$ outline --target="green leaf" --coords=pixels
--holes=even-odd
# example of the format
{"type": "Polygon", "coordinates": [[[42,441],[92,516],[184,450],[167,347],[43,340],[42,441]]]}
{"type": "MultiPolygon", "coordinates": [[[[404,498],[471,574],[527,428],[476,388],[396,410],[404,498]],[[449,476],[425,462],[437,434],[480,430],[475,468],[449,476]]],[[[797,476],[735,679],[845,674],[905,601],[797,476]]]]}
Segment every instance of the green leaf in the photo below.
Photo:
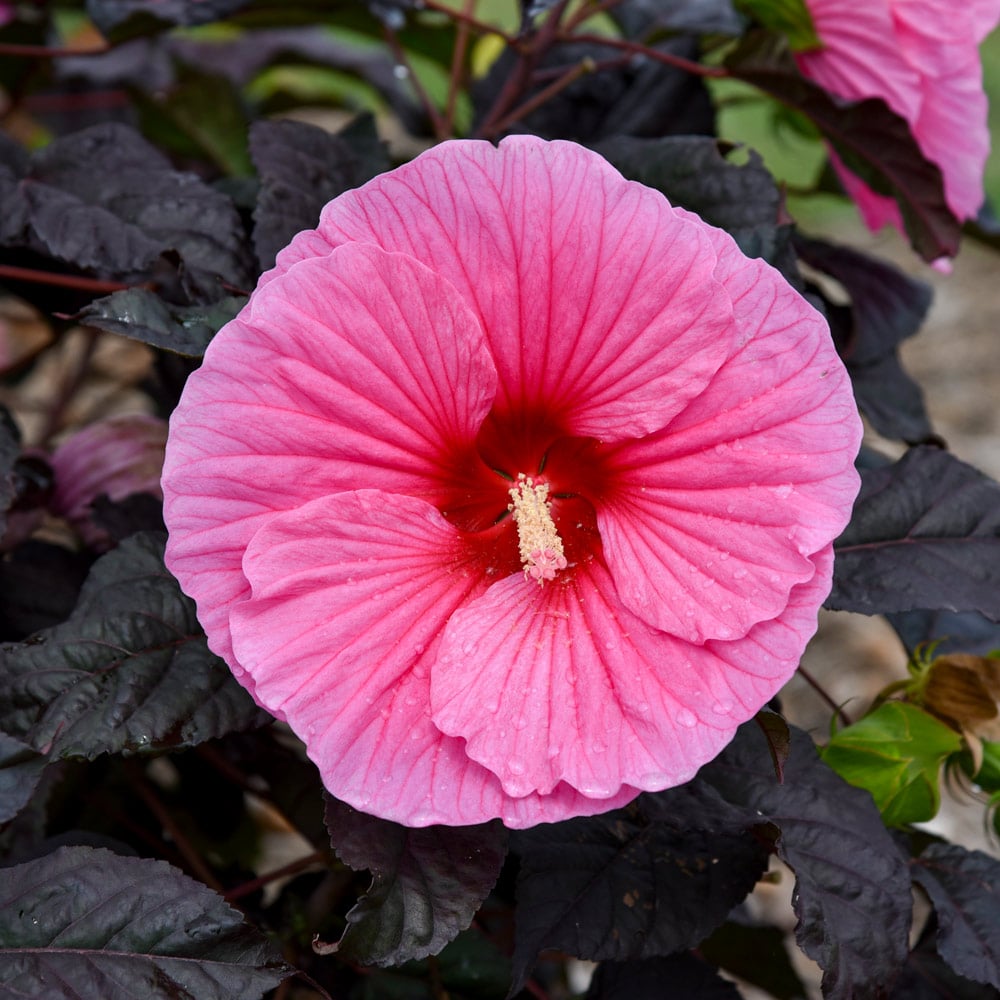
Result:
{"type": "Polygon", "coordinates": [[[248,177],[253,173],[247,146],[248,123],[246,110],[238,90],[227,77],[198,71],[182,64],[178,69],[178,82],[164,93],[148,96],[139,91],[135,93],[144,133],[159,145],[185,156],[206,157],[223,173],[231,176],[248,177]]]}
{"type": "Polygon", "coordinates": [[[71,617],[63,624],[44,630],[24,642],[0,645],[0,731],[53,758],[72,757],[94,758],[104,753],[138,753],[192,746],[227,733],[257,726],[267,719],[233,677],[223,661],[209,651],[191,601],[163,566],[163,535],[150,533],[133,535],[94,564],[71,617]]]}
{"type": "Polygon", "coordinates": [[[803,0],[737,0],[736,6],[765,28],[785,35],[792,49],[796,51],[806,51],[822,48],[822,44],[816,31],[811,14],[803,0]]]}
{"type": "Polygon", "coordinates": [[[162,861],[117,856],[108,850],[69,846],[47,856],[5,870],[0,899],[0,974],[5,996],[114,1000],[181,1000],[256,1000],[295,971],[283,963],[275,949],[219,896],[162,861]]]}
{"type": "Polygon", "coordinates": [[[228,296],[211,304],[182,307],[170,304],[145,288],[131,288],[113,293],[89,304],[75,318],[88,325],[182,355],[200,357],[217,331],[237,314],[247,301],[245,296],[228,296]]]}
{"type": "Polygon", "coordinates": [[[366,965],[394,965],[435,954],[470,924],[474,915],[495,884],[506,855],[508,833],[499,821],[467,827],[432,826],[412,829],[358,811],[329,796],[325,816],[333,847],[342,861],[355,870],[370,869],[373,878],[370,889],[347,915],[348,927],[338,944],[318,946],[321,953],[332,951],[366,965]]]}
{"type": "Polygon", "coordinates": [[[887,826],[898,826],[931,819],[937,813],[940,802],[939,779],[942,762],[961,748],[961,738],[954,730],[916,706],[904,702],[890,701],[859,721],[838,731],[822,753],[823,760],[848,782],[871,793],[887,826]]]}

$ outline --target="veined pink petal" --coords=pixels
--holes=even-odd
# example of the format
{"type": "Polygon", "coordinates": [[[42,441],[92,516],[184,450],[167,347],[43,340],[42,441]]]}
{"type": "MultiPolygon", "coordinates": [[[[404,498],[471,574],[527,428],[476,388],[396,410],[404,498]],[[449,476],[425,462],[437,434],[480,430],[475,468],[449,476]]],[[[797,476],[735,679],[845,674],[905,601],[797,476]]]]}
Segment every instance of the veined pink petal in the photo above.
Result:
{"type": "MultiPolygon", "coordinates": [[[[907,120],[924,155],[942,169],[947,204],[960,219],[974,217],[983,202],[982,176],[988,153],[987,103],[982,87],[978,44],[1000,21],[1000,1],[981,0],[968,4],[955,4],[947,0],[880,0],[871,4],[847,6],[838,0],[808,0],[808,6],[824,48],[796,55],[801,71],[836,95],[851,100],[878,96],[907,120]]],[[[866,224],[874,230],[889,222],[902,229],[902,217],[893,199],[877,194],[833,157],[834,164],[850,196],[856,201],[866,224]]]]}
{"type": "Polygon", "coordinates": [[[879,96],[898,114],[911,121],[916,115],[921,104],[920,75],[900,51],[895,35],[891,1],[878,0],[846,6],[842,0],[808,0],[807,5],[817,33],[823,45],[821,49],[797,53],[796,59],[802,72],[835,95],[849,99],[879,96]]]}
{"type": "Polygon", "coordinates": [[[476,475],[470,447],[495,395],[496,378],[479,325],[452,287],[418,262],[365,245],[349,245],[323,258],[304,260],[256,294],[250,321],[238,317],[215,336],[201,368],[191,376],[173,418],[164,471],[165,514],[170,531],[166,563],[197,603],[212,649],[232,663],[228,617],[229,608],[248,594],[240,563],[250,538],[277,512],[294,509],[318,496],[366,486],[432,496],[453,487],[456,475],[476,475]]]}
{"type": "Polygon", "coordinates": [[[612,808],[635,797],[636,789],[616,787],[610,795],[590,801],[565,785],[547,796],[529,795],[514,798],[504,794],[497,778],[466,755],[463,741],[445,736],[430,720],[429,673],[444,627],[457,608],[485,590],[490,581],[488,560],[430,505],[418,499],[374,491],[360,491],[322,498],[269,520],[250,542],[243,562],[253,595],[231,611],[235,654],[253,679],[259,702],[285,719],[304,740],[331,793],[356,807],[411,826],[478,823],[499,816],[510,826],[524,826],[612,808]]]}
{"type": "Polygon", "coordinates": [[[756,625],[741,642],[692,645],[653,629],[619,603],[605,568],[595,559],[564,580],[541,587],[517,576],[500,581],[481,597],[463,605],[451,618],[431,673],[431,701],[434,722],[447,733],[467,740],[467,754],[497,774],[508,794],[544,793],[562,781],[590,796],[609,795],[624,784],[652,791],[685,782],[730,740],[737,726],[755,713],[793,672],[803,649],[816,627],[816,607],[829,588],[832,559],[828,548],[817,555],[814,578],[794,588],[787,605],[776,619],[756,625]]]}
{"type": "Polygon", "coordinates": [[[813,554],[828,545],[845,527],[859,480],[852,463],[863,432],[843,365],[836,354],[824,319],[765,262],[744,257],[727,233],[710,230],[719,255],[718,279],[731,297],[743,345],[722,367],[705,391],[660,433],[612,447],[607,461],[609,492],[595,502],[606,558],[622,602],[644,621],[689,641],[737,638],[759,622],[779,615],[793,587],[813,578],[813,554]]]}
{"type": "MultiPolygon", "coordinates": [[[[705,386],[731,349],[733,334],[727,298],[714,290],[714,255],[699,226],[678,218],[660,193],[623,179],[603,158],[575,144],[514,135],[495,148],[486,142],[452,142],[433,148],[410,163],[336,199],[325,208],[318,232],[332,247],[350,241],[375,242],[386,250],[403,252],[427,264],[454,284],[481,320],[500,377],[496,416],[516,424],[540,416],[567,433],[613,441],[658,430],[705,386]]],[[[280,254],[271,281],[295,262],[318,252],[316,233],[303,233],[280,254]]]]}

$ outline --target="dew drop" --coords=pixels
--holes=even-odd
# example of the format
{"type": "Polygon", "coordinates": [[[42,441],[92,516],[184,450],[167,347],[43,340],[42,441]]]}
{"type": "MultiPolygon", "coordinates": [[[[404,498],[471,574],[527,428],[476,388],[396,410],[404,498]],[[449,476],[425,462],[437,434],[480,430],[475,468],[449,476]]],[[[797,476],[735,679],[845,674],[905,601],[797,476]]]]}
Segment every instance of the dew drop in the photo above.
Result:
{"type": "Polygon", "coordinates": [[[508,761],[507,767],[510,773],[516,776],[524,775],[525,770],[525,764],[521,761],[517,759],[512,759],[508,761]]]}
{"type": "Polygon", "coordinates": [[[680,709],[675,717],[677,724],[685,728],[692,728],[696,726],[697,722],[696,716],[687,708],[680,709]]]}
{"type": "Polygon", "coordinates": [[[523,730],[527,727],[528,723],[527,717],[522,716],[518,716],[514,723],[514,729],[519,731],[523,730]]]}
{"type": "Polygon", "coordinates": [[[713,710],[716,714],[723,715],[727,715],[732,711],[733,707],[732,701],[725,699],[721,699],[713,705],[713,710]]]}
{"type": "Polygon", "coordinates": [[[547,755],[549,759],[553,759],[559,755],[561,751],[561,746],[554,745],[549,747],[547,751],[547,755]]]}
{"type": "Polygon", "coordinates": [[[719,551],[719,557],[720,561],[727,561],[730,557],[730,553],[727,551],[719,551]]]}
{"type": "Polygon", "coordinates": [[[420,740],[422,735],[419,728],[410,731],[410,739],[415,742],[420,740]]]}
{"type": "Polygon", "coordinates": [[[773,491],[776,497],[783,500],[788,498],[793,493],[793,486],[790,484],[783,484],[776,487],[773,491]]]}
{"type": "Polygon", "coordinates": [[[495,714],[499,708],[499,704],[497,700],[492,700],[485,703],[485,710],[490,713],[495,714]]]}
{"type": "Polygon", "coordinates": [[[409,706],[414,706],[418,704],[420,700],[417,696],[413,694],[408,694],[404,699],[404,703],[409,706]]]}
{"type": "Polygon", "coordinates": [[[641,714],[646,714],[650,711],[650,707],[648,703],[644,702],[639,702],[635,707],[636,713],[641,714]]]}
{"type": "Polygon", "coordinates": [[[733,579],[744,579],[748,574],[748,570],[744,567],[740,566],[733,570],[733,579]]]}
{"type": "Polygon", "coordinates": [[[599,755],[605,753],[608,749],[605,743],[594,741],[596,742],[592,743],[590,749],[592,753],[599,755]]]}

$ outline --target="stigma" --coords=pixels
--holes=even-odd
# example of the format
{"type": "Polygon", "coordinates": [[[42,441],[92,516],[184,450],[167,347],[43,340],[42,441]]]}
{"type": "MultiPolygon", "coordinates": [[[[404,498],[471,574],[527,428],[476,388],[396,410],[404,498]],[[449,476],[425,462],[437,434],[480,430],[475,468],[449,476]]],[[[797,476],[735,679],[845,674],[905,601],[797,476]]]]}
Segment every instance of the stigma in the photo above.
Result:
{"type": "Polygon", "coordinates": [[[518,530],[519,552],[526,578],[536,580],[540,585],[555,578],[557,572],[566,568],[568,564],[564,553],[563,544],[552,518],[548,484],[534,482],[532,478],[519,473],[516,485],[509,490],[512,501],[508,508],[512,513],[518,530]]]}

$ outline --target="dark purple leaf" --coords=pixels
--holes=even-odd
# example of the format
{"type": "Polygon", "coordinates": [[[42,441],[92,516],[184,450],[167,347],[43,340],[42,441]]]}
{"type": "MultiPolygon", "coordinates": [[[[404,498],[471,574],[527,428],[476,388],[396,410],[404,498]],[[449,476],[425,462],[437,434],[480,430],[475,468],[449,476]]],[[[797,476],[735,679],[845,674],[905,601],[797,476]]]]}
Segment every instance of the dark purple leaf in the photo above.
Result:
{"type": "Polygon", "coordinates": [[[826,606],[869,614],[926,609],[979,612],[994,620],[1000,619],[1000,485],[943,450],[927,446],[912,447],[896,464],[862,470],[862,488],[849,526],[835,543],[836,556],[833,589],[826,606]]]}
{"type": "Polygon", "coordinates": [[[747,256],[763,258],[780,269],[793,284],[801,283],[790,247],[790,227],[782,222],[782,196],[758,154],[750,149],[747,162],[742,164],[730,162],[725,156],[733,149],[713,138],[689,136],[647,140],[624,137],[608,140],[595,148],[627,177],[659,190],[673,203],[695,212],[708,222],[729,232],[747,256]]]}
{"type": "Polygon", "coordinates": [[[622,26],[627,37],[638,37],[653,29],[664,29],[671,32],[684,32],[698,35],[711,34],[740,35],[746,27],[745,19],[738,14],[731,0],[688,0],[666,3],[661,0],[625,0],[610,8],[610,15],[622,26]]]}
{"type": "Polygon", "coordinates": [[[910,654],[922,643],[933,641],[937,642],[936,650],[938,654],[964,652],[986,655],[1000,648],[1000,625],[975,612],[956,613],[945,611],[916,610],[908,612],[891,613],[886,616],[910,654]]]}
{"type": "Polygon", "coordinates": [[[664,1000],[666,995],[672,1000],[740,1000],[740,994],[734,984],[721,978],[711,966],[687,952],[671,956],[623,963],[606,962],[599,965],[585,1000],[664,1000]]]}
{"type": "Polygon", "coordinates": [[[247,6],[250,0],[86,0],[87,12],[100,30],[106,34],[113,33],[133,17],[140,16],[168,25],[183,25],[188,26],[207,23],[224,18],[247,6]]]}
{"type": "Polygon", "coordinates": [[[965,978],[1000,989],[1000,861],[984,853],[945,843],[933,843],[925,850],[913,864],[913,879],[925,889],[935,910],[938,926],[936,944],[938,952],[953,970],[965,978]]]}
{"type": "Polygon", "coordinates": [[[31,798],[47,764],[47,759],[28,746],[0,732],[0,824],[6,823],[19,813],[31,798]]]}
{"type": "Polygon", "coordinates": [[[730,919],[699,946],[698,953],[708,961],[760,989],[778,1000],[799,1000],[807,994],[806,988],[791,963],[787,947],[788,935],[777,927],[740,922],[738,919],[730,919]]]}
{"type": "Polygon", "coordinates": [[[333,846],[341,860],[355,870],[370,870],[373,884],[347,916],[348,927],[338,944],[320,947],[366,965],[395,965],[437,953],[471,923],[473,916],[495,884],[506,855],[508,833],[499,821],[470,827],[433,826],[413,829],[360,812],[330,797],[327,802],[325,818],[333,846]]]}
{"type": "MultiPolygon", "coordinates": [[[[711,135],[715,130],[715,112],[703,79],[653,59],[629,59],[620,52],[593,42],[570,42],[552,48],[540,62],[537,72],[547,75],[523,95],[526,101],[535,97],[556,78],[578,66],[618,59],[619,64],[584,73],[554,96],[514,122],[508,122],[507,131],[530,132],[549,139],[571,139],[589,145],[618,136],[711,135]]],[[[473,98],[480,124],[494,105],[520,57],[509,47],[498,57],[487,77],[473,89],[473,98]]],[[[678,34],[654,45],[653,49],[668,55],[696,61],[700,52],[697,38],[678,34]]]]}
{"type": "Polygon", "coordinates": [[[6,408],[0,407],[0,540],[5,533],[7,521],[6,516],[17,495],[17,486],[15,474],[15,466],[21,453],[20,432],[6,408]]]}
{"type": "MultiPolygon", "coordinates": [[[[914,443],[925,441],[933,435],[921,389],[902,368],[897,353],[898,344],[917,333],[926,316],[933,297],[931,286],[906,275],[893,265],[853,249],[812,239],[796,238],[793,244],[800,258],[814,268],[836,279],[850,296],[847,327],[838,347],[850,373],[859,407],[880,434],[914,443]]],[[[832,324],[836,340],[837,326],[832,324]]]]}
{"type": "Polygon", "coordinates": [[[665,955],[694,947],[715,928],[750,891],[767,866],[767,849],[747,830],[759,819],[729,805],[700,780],[659,793],[642,795],[626,808],[598,816],[542,825],[516,834],[513,847],[520,858],[514,963],[515,985],[522,986],[541,949],[556,948],[585,959],[621,961],[665,955]]]}
{"type": "Polygon", "coordinates": [[[819,759],[811,737],[793,727],[791,748],[784,770],[784,783],[778,784],[765,739],[755,724],[743,725],[731,745],[699,773],[699,778],[715,787],[724,799],[777,828],[776,853],[796,874],[793,904],[798,920],[795,935],[800,947],[823,968],[823,991],[828,1000],[873,1000],[881,996],[906,959],[911,912],[911,889],[908,869],[884,825],[870,795],[847,784],[819,759]]]}
{"type": "Polygon", "coordinates": [[[235,730],[248,729],[267,720],[220,659],[209,651],[191,602],[163,566],[163,535],[133,535],[94,564],[70,619],[23,642],[0,646],[0,730],[52,757],[81,757],[92,759],[104,753],[136,753],[191,746],[235,730]]]}
{"type": "Polygon", "coordinates": [[[923,933],[917,946],[912,950],[902,973],[893,985],[889,1000],[997,1000],[997,991],[989,986],[974,982],[957,974],[938,954],[932,943],[934,921],[931,921],[931,928],[923,933]]]}
{"type": "Polygon", "coordinates": [[[905,119],[893,112],[882,99],[871,98],[856,102],[842,102],[799,74],[782,38],[762,32],[750,32],[724,63],[734,77],[748,82],[804,115],[818,127],[846,165],[876,190],[897,200],[912,246],[928,261],[956,255],[961,227],[945,202],[941,170],[923,155],[905,119]]]}
{"type": "Polygon", "coordinates": [[[250,131],[250,154],[260,176],[260,192],[254,214],[254,243],[261,269],[273,267],[276,254],[301,230],[315,228],[326,203],[346,190],[358,186],[391,166],[387,154],[376,133],[371,118],[365,117],[335,136],[310,124],[287,120],[255,122],[250,131]]]}
{"type": "Polygon", "coordinates": [[[65,621],[71,614],[93,558],[87,554],[33,538],[17,546],[0,561],[0,640],[16,641],[65,621]]]}
{"type": "Polygon", "coordinates": [[[75,318],[88,325],[185,356],[200,357],[217,331],[237,314],[247,301],[245,296],[228,296],[206,305],[182,306],[173,305],[145,288],[132,288],[113,293],[93,302],[80,311],[75,318]]]}
{"type": "Polygon", "coordinates": [[[162,532],[166,530],[163,520],[162,500],[148,493],[141,492],[132,494],[116,501],[111,500],[105,493],[101,495],[91,504],[91,520],[101,530],[107,533],[112,542],[116,544],[133,535],[142,532],[162,532]]]}
{"type": "Polygon", "coordinates": [[[241,289],[249,284],[244,231],[233,203],[193,174],[175,171],[168,160],[131,127],[107,122],[58,139],[33,155],[25,177],[7,189],[0,218],[0,242],[28,248],[80,267],[127,280],[150,279],[167,280],[175,267],[184,292],[200,299],[218,299],[224,281],[241,289]]]}
{"type": "Polygon", "coordinates": [[[86,997],[104,1000],[181,1000],[255,1000],[293,973],[272,945],[218,895],[163,862],[119,856],[106,850],[86,847],[66,847],[46,856],[5,870],[0,899],[0,977],[7,996],[75,1000],[86,997]]]}

